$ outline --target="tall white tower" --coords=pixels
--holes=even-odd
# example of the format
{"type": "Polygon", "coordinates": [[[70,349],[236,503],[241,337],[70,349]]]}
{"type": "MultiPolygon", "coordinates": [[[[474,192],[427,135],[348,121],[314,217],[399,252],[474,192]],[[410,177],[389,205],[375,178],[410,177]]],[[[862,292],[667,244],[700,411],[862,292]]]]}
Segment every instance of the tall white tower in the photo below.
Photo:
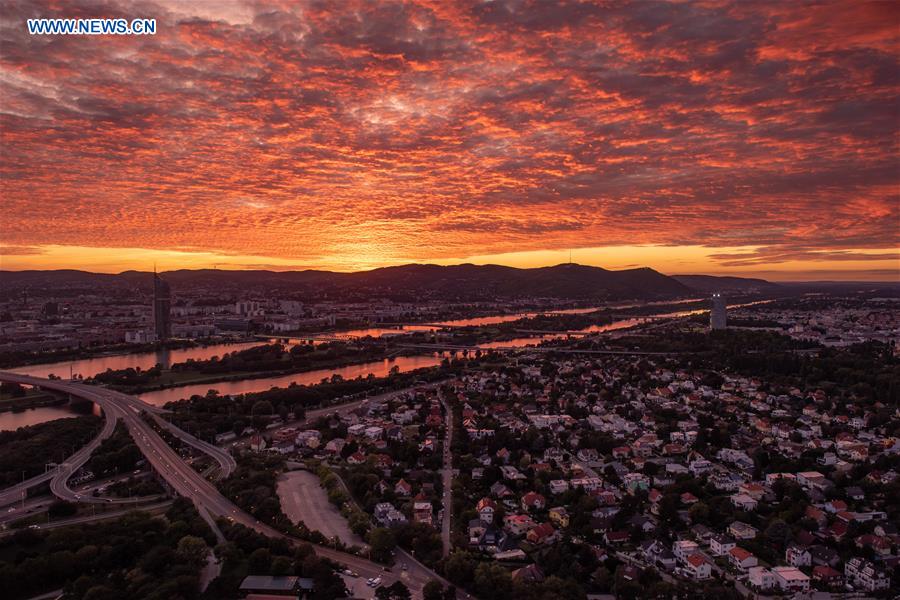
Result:
{"type": "Polygon", "coordinates": [[[719,293],[714,293],[712,297],[712,306],[710,314],[710,329],[714,330],[727,329],[727,318],[726,299],[719,293]]]}

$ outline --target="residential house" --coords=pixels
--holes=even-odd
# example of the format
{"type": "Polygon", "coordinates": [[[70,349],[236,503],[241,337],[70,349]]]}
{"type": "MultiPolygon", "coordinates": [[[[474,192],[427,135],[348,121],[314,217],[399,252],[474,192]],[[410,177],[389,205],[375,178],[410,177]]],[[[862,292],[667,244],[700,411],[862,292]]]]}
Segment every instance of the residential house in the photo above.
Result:
{"type": "Polygon", "coordinates": [[[772,570],[777,587],[784,592],[803,592],[808,591],[810,584],[810,578],[801,571],[795,567],[785,566],[772,567],[772,570]]]}
{"type": "Polygon", "coordinates": [[[728,555],[729,564],[739,572],[745,572],[752,567],[758,566],[758,560],[753,554],[746,550],[737,546],[728,551],[727,557],[728,555]]]}
{"type": "Polygon", "coordinates": [[[711,566],[705,558],[699,553],[689,555],[686,559],[684,567],[683,568],[686,575],[695,580],[704,580],[709,578],[711,574],[711,566]]]}
{"type": "Polygon", "coordinates": [[[874,563],[859,557],[854,557],[846,562],[844,573],[847,582],[861,589],[872,592],[890,588],[890,576],[883,570],[877,567],[874,563]]]}

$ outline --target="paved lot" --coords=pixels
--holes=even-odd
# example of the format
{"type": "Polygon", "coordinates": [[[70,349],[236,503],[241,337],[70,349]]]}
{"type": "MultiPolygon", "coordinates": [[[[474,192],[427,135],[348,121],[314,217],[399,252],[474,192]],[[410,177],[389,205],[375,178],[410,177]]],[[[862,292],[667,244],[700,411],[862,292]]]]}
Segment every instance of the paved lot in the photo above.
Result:
{"type": "Polygon", "coordinates": [[[374,598],[376,589],[371,587],[366,584],[366,579],[362,577],[355,577],[344,575],[342,577],[348,590],[351,594],[351,597],[366,600],[374,598]]]}
{"type": "Polygon", "coordinates": [[[335,506],[328,501],[326,491],[320,487],[318,478],[315,474],[305,471],[299,470],[282,474],[279,478],[277,488],[283,511],[293,522],[302,521],[312,530],[317,530],[329,538],[336,536],[347,545],[365,546],[364,541],[350,530],[346,521],[335,506]]]}

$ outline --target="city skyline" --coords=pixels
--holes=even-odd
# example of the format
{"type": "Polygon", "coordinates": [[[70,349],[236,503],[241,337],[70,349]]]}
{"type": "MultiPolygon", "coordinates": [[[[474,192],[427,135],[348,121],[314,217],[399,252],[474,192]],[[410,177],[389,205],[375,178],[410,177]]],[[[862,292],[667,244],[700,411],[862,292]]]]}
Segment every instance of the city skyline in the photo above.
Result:
{"type": "Polygon", "coordinates": [[[9,4],[0,19],[4,44],[0,67],[3,145],[0,169],[5,212],[0,243],[0,269],[67,268],[113,272],[159,263],[162,268],[241,268],[358,270],[408,263],[492,263],[528,267],[565,263],[571,250],[577,262],[613,269],[648,266],[669,274],[701,273],[764,277],[774,280],[897,280],[900,275],[897,143],[897,6],[889,3],[788,5],[780,3],[570,4],[550,10],[542,3],[416,3],[343,6],[218,3],[194,7],[178,2],[59,6],[34,2],[9,4]],[[23,24],[32,17],[109,17],[111,12],[131,18],[156,18],[159,30],[152,36],[33,36],[23,24]]]}

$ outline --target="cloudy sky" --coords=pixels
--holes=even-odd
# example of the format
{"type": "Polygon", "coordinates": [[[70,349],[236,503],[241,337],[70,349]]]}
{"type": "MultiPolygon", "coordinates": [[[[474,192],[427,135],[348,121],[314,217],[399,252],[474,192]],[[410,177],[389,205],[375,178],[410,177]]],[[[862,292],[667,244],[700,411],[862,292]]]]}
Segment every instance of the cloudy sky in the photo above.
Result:
{"type": "Polygon", "coordinates": [[[34,2],[1,0],[0,5],[0,194],[0,269],[73,267],[114,272],[128,268],[229,267],[358,269],[409,262],[495,262],[523,267],[574,261],[615,268],[646,264],[668,273],[705,272],[761,275],[776,279],[900,279],[900,166],[898,160],[900,5],[890,2],[692,2],[688,3],[424,2],[34,2]],[[156,36],[29,36],[27,17],[145,17],[157,19],[156,36]]]}

